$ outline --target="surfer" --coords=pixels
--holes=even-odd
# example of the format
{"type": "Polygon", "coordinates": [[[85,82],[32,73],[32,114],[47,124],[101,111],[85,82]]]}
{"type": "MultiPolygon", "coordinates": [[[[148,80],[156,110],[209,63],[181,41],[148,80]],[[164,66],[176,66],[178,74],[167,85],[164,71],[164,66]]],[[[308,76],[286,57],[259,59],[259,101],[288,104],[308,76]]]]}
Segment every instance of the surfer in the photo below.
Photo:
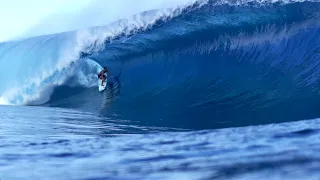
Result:
{"type": "Polygon", "coordinates": [[[98,78],[102,80],[101,86],[105,86],[103,84],[106,80],[107,79],[107,75],[104,74],[109,73],[110,73],[107,68],[108,67],[104,67],[103,70],[102,69],[98,75],[98,78]]]}

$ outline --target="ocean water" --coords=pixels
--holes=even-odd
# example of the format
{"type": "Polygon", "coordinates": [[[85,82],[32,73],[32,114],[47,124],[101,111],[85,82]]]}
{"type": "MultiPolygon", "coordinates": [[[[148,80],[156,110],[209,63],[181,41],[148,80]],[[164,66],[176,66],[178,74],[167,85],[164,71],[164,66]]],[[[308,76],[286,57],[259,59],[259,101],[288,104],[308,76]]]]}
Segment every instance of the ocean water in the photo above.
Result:
{"type": "Polygon", "coordinates": [[[303,179],[318,180],[320,175],[320,120],[316,119],[285,123],[210,130],[186,130],[158,127],[131,125],[130,121],[118,120],[98,117],[94,114],[68,109],[40,107],[8,106],[1,106],[1,128],[0,165],[1,179],[235,179],[303,179]]]}
{"type": "Polygon", "coordinates": [[[148,10],[103,26],[0,43],[0,179],[188,179],[305,179],[318,180],[320,176],[320,119],[320,70],[320,2],[299,0],[279,1],[209,1],[197,1],[172,8],[148,10]],[[106,91],[98,92],[97,73],[106,65],[111,72],[106,91]]]}

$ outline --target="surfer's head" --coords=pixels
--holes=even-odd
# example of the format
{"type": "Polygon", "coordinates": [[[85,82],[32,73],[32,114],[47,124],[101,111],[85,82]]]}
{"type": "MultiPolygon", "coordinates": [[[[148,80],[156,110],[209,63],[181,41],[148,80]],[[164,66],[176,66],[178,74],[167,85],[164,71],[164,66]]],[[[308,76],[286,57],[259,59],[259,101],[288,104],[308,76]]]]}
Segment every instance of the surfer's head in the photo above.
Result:
{"type": "Polygon", "coordinates": [[[105,67],[103,68],[104,72],[108,72],[108,71],[107,67],[105,67]]]}

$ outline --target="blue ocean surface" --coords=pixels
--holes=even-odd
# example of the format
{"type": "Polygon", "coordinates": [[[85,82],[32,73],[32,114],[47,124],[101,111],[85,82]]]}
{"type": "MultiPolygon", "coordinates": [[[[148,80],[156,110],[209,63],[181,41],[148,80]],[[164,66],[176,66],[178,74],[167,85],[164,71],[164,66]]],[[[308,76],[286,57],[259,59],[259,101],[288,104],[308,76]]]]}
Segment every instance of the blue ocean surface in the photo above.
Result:
{"type": "Polygon", "coordinates": [[[23,107],[1,106],[1,126],[0,165],[1,179],[220,179],[270,179],[274,180],[283,179],[291,179],[295,180],[306,179],[315,180],[319,179],[320,157],[319,153],[320,147],[320,119],[299,121],[296,122],[211,130],[186,130],[148,126],[131,125],[130,121],[97,117],[93,114],[69,109],[38,107],[23,107]]]}
{"type": "Polygon", "coordinates": [[[320,2],[316,0],[263,1],[203,0],[173,8],[148,10],[103,26],[35,37],[0,43],[0,179],[209,179],[275,179],[300,179],[320,180],[320,174],[320,69],[320,2]],[[97,74],[106,65],[110,71],[106,90],[99,93],[97,74]]]}

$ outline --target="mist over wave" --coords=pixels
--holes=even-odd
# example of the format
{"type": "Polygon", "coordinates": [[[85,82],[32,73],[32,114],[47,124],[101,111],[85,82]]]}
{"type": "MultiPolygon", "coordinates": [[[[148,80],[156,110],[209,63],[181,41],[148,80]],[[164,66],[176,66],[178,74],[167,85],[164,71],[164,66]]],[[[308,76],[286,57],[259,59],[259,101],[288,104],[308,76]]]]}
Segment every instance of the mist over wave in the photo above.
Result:
{"type": "Polygon", "coordinates": [[[318,106],[320,102],[319,96],[320,24],[320,2],[313,1],[199,1],[176,8],[149,10],[104,26],[75,31],[32,38],[21,41],[4,43],[0,44],[0,82],[0,103],[54,106],[92,111],[102,116],[133,120],[143,124],[198,129],[227,127],[290,121],[319,117],[318,106]],[[115,77],[109,78],[108,90],[102,93],[98,93],[96,75],[102,66],[107,66],[115,77]]]}

